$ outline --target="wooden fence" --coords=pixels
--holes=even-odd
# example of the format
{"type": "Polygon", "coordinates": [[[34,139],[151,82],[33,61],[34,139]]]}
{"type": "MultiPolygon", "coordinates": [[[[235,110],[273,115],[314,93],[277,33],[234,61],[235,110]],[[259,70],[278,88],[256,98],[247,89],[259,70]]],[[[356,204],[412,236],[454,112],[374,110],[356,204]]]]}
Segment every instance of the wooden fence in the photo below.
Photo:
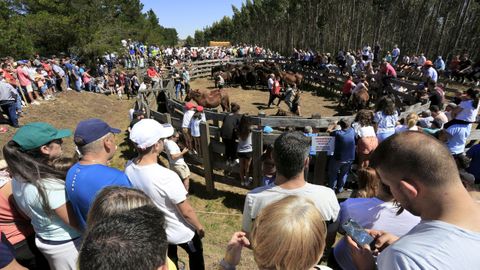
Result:
{"type": "MultiPolygon", "coordinates": [[[[193,172],[204,176],[206,183],[206,188],[209,193],[215,192],[215,180],[233,185],[239,185],[239,181],[227,176],[218,173],[227,170],[225,159],[225,147],[221,139],[220,132],[221,123],[227,114],[213,110],[205,109],[206,121],[201,123],[201,156],[197,158],[186,158],[193,172]]],[[[319,131],[324,131],[331,123],[336,122],[343,118],[352,121],[355,116],[327,117],[316,119],[296,117],[258,116],[249,116],[251,123],[259,127],[252,132],[253,158],[252,162],[253,170],[254,187],[259,186],[262,177],[261,156],[265,145],[270,144],[282,133],[277,130],[269,134],[263,134],[262,129],[266,125],[278,130],[288,127],[303,128],[308,125],[319,131]]],[[[135,106],[138,109],[144,109],[147,113],[147,117],[155,119],[162,123],[171,123],[175,129],[181,130],[184,108],[184,104],[174,99],[174,88],[173,81],[171,80],[166,83],[164,88],[142,92],[135,106]],[[159,110],[162,106],[164,110],[159,110]]],[[[326,153],[320,152],[317,156],[312,182],[318,184],[326,183],[325,169],[327,158],[326,153]]],[[[197,62],[201,68],[193,69],[197,71],[192,78],[202,76],[208,76],[206,71],[213,64],[227,63],[224,61],[211,60],[207,61],[197,62]]],[[[401,118],[405,117],[411,112],[419,113],[429,108],[429,104],[418,104],[404,107],[404,111],[400,114],[401,118]]],[[[480,130],[472,130],[469,140],[480,140],[480,130]]]]}

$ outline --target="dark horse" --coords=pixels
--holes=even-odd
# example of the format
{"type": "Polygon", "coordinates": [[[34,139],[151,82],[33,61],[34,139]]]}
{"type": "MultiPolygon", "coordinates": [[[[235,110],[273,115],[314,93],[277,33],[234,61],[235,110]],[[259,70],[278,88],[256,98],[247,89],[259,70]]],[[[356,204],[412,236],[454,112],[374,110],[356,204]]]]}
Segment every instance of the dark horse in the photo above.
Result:
{"type": "Polygon", "coordinates": [[[206,108],[215,108],[221,105],[223,111],[230,111],[230,103],[228,94],[226,90],[222,89],[213,90],[199,89],[190,90],[186,96],[185,101],[189,101],[193,99],[197,104],[202,106],[206,108]]]}

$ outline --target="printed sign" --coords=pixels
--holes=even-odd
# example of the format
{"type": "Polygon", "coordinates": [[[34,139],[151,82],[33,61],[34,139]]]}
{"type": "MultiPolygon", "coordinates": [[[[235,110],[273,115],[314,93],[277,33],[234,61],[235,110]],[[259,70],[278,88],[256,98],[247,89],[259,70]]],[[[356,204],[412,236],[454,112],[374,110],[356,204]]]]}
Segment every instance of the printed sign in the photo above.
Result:
{"type": "Polygon", "coordinates": [[[312,145],[311,145],[316,152],[320,152],[323,151],[327,152],[327,155],[333,155],[335,146],[335,137],[331,136],[318,136],[316,137],[312,137],[312,145]]]}

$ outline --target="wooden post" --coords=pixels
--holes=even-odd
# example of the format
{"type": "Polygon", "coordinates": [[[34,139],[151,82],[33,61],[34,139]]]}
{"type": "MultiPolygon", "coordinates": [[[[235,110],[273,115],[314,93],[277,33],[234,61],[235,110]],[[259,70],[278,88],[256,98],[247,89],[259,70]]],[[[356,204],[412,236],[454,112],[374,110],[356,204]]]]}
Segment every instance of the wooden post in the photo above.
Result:
{"type": "Polygon", "coordinates": [[[263,153],[263,135],[262,130],[256,130],[252,131],[252,141],[253,155],[252,159],[253,165],[253,185],[254,187],[258,187],[260,185],[262,177],[262,166],[261,157],[263,153]]]}
{"type": "Polygon", "coordinates": [[[313,184],[321,185],[325,185],[329,182],[327,181],[326,168],[328,159],[327,152],[318,152],[315,164],[314,171],[314,175],[313,184]]]}
{"type": "Polygon", "coordinates": [[[210,149],[210,141],[209,124],[206,122],[201,122],[200,126],[201,142],[201,147],[203,155],[203,164],[205,175],[206,189],[209,194],[212,194],[215,190],[213,178],[213,168],[212,155],[210,149]]]}
{"type": "Polygon", "coordinates": [[[172,116],[168,113],[165,113],[166,121],[167,124],[172,124],[171,117],[172,116]]]}

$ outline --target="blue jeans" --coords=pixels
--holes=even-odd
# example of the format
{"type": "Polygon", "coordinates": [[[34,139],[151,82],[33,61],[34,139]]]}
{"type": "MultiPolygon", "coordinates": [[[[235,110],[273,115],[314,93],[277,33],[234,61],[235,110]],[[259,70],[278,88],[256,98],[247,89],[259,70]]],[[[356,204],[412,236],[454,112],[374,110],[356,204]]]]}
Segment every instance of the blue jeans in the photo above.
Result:
{"type": "Polygon", "coordinates": [[[345,184],[347,180],[348,174],[350,170],[352,163],[352,161],[339,161],[332,157],[329,162],[328,174],[329,182],[329,187],[340,192],[342,192],[345,184]]]}
{"type": "Polygon", "coordinates": [[[75,90],[79,92],[82,91],[82,84],[81,80],[76,80],[75,83],[75,90]]]}
{"type": "MultiPolygon", "coordinates": [[[[22,108],[22,96],[21,98],[20,94],[17,94],[16,103],[16,108],[17,112],[21,112],[23,111],[22,108]]],[[[22,91],[20,88],[18,91],[22,91]]]]}
{"type": "Polygon", "coordinates": [[[1,103],[0,104],[2,110],[7,114],[11,124],[14,127],[18,127],[18,118],[16,110],[16,101],[12,100],[10,101],[4,101],[1,103]]]}

